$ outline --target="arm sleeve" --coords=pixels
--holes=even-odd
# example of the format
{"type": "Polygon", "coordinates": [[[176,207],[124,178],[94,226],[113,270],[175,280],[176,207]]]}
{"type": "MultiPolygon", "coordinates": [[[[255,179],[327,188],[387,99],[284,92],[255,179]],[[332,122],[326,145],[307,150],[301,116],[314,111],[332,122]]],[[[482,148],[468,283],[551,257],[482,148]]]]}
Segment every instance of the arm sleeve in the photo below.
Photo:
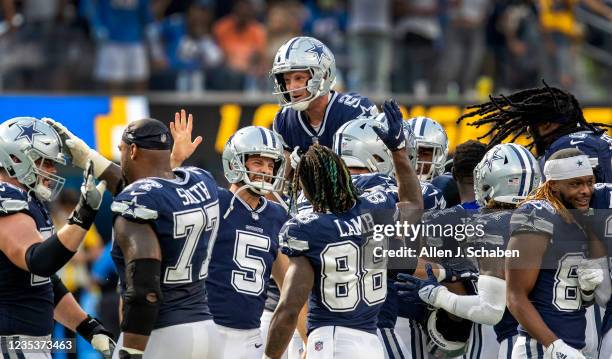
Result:
{"type": "Polygon", "coordinates": [[[478,284],[479,295],[464,296],[455,294],[449,291],[444,287],[441,292],[437,295],[435,306],[443,309],[450,313],[477,323],[488,325],[495,325],[502,319],[506,306],[506,286],[504,280],[491,276],[483,275],[479,277],[478,284]]]}

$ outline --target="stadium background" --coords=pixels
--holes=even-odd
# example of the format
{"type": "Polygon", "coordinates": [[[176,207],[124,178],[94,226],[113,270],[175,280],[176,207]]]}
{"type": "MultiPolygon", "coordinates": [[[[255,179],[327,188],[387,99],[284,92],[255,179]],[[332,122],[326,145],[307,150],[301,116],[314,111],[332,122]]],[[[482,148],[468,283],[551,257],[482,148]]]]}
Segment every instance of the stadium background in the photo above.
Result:
{"type": "MultiPolygon", "coordinates": [[[[194,114],[194,133],[206,139],[188,163],[208,169],[223,183],[220,154],[227,138],[239,127],[254,125],[270,127],[278,108],[267,73],[277,47],[292,36],[307,35],[321,39],[335,53],[339,76],[337,90],[358,91],[380,105],[388,96],[398,99],[406,118],[424,114],[440,122],[448,132],[451,154],[454,147],[485,132],[456,122],[467,106],[486,99],[488,93],[506,93],[513,89],[541,85],[540,80],[571,90],[583,104],[585,116],[590,121],[612,123],[612,2],[597,10],[583,2],[564,0],[313,0],[295,1],[157,0],[1,0],[0,5],[0,119],[4,120],[17,116],[51,117],[61,122],[104,155],[117,161],[121,131],[129,121],[149,116],[168,122],[181,107],[194,114]],[[139,84],[111,83],[95,76],[97,51],[111,40],[101,35],[95,4],[112,2],[126,5],[143,3],[151,18],[145,22],[137,16],[123,24],[141,35],[132,40],[151,48],[157,44],[161,52],[149,52],[150,75],[139,84]],[[247,23],[249,36],[226,36],[237,16],[247,23]],[[157,29],[157,37],[150,38],[148,29],[157,29]],[[236,10],[245,4],[250,11],[236,10]],[[178,51],[185,45],[192,51],[178,51]]],[[[108,257],[108,244],[111,239],[111,219],[109,211],[102,211],[80,254],[60,274],[86,311],[101,318],[108,327],[118,332],[114,268],[108,257]]],[[[59,221],[70,207],[81,180],[79,171],[66,167],[60,172],[67,177],[66,196],[51,207],[59,221]]],[[[99,357],[81,342],[78,358],[99,357]]],[[[111,199],[108,194],[103,207],[107,209],[111,199]]],[[[59,327],[56,336],[64,335],[59,327]]]]}

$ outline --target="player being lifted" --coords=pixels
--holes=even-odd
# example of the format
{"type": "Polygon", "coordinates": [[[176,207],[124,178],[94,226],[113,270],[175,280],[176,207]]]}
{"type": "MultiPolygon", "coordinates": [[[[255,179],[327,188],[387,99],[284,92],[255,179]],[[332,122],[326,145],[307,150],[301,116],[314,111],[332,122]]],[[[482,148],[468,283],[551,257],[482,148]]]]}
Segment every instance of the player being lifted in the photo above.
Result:
{"type": "Polygon", "coordinates": [[[54,318],[68,328],[79,333],[108,358],[114,347],[110,333],[96,320],[90,317],[83,311],[55,273],[72,258],[93,222],[100,205],[105,186],[103,182],[96,186],[93,177],[91,164],[85,171],[79,202],[64,227],[56,233],[47,206],[62,189],[65,179],[56,174],[56,164],[65,164],[60,138],[54,129],[42,121],[29,117],[19,117],[4,122],[0,127],[0,264],[0,337],[2,343],[2,352],[9,357],[48,358],[50,354],[45,352],[23,352],[13,341],[48,340],[52,331],[54,318]]]}
{"type": "MultiPolygon", "coordinates": [[[[289,218],[286,210],[280,205],[265,198],[268,193],[282,191],[285,160],[281,137],[266,128],[251,126],[238,130],[225,145],[222,158],[225,177],[231,185],[229,190],[219,188],[219,202],[222,219],[212,255],[206,284],[210,308],[222,340],[214,344],[221,348],[223,357],[260,359],[264,350],[262,336],[268,333],[260,333],[260,319],[263,313],[268,285],[272,275],[281,288],[288,264],[288,257],[279,250],[278,236],[280,229],[289,218]]],[[[302,335],[306,338],[305,325],[302,325],[302,335]]]]}
{"type": "MultiPolygon", "coordinates": [[[[366,261],[371,255],[366,247],[371,229],[361,235],[362,226],[355,224],[365,220],[371,222],[377,211],[395,211],[396,203],[387,193],[381,191],[360,195],[352,184],[349,172],[342,160],[328,148],[315,143],[302,157],[297,167],[294,180],[295,190],[301,188],[313,208],[312,212],[299,214],[284,225],[280,236],[282,251],[290,256],[290,262],[279,304],[273,316],[266,347],[266,356],[276,358],[281,356],[290,341],[300,310],[310,295],[308,320],[309,332],[307,344],[307,357],[384,358],[384,352],[376,334],[376,324],[378,312],[386,297],[386,268],[374,268],[366,261]]],[[[421,209],[423,205],[417,177],[410,165],[406,150],[401,115],[395,102],[386,102],[385,109],[393,112],[387,115],[388,131],[377,126],[375,130],[386,146],[391,150],[397,174],[399,200],[397,207],[404,216],[409,209],[421,209]]]]}
{"type": "MultiPolygon", "coordinates": [[[[510,219],[513,212],[500,210],[509,210],[514,208],[539,186],[541,178],[540,170],[536,160],[526,148],[516,144],[500,144],[490,149],[474,170],[474,189],[477,202],[482,209],[491,210],[477,215],[474,222],[484,224],[484,236],[469,238],[468,243],[476,248],[497,249],[506,249],[510,236],[510,219]]],[[[410,299],[419,298],[427,304],[436,308],[441,308],[454,315],[478,323],[493,326],[500,344],[498,358],[511,358],[512,347],[518,333],[516,328],[518,324],[506,308],[506,287],[504,269],[504,258],[493,258],[479,257],[478,294],[469,296],[454,294],[441,285],[432,273],[426,281],[412,276],[400,275],[407,283],[396,283],[400,290],[400,297],[410,299]],[[405,292],[417,291],[416,295],[405,292]]],[[[408,300],[407,305],[414,304],[408,300]]]]}
{"type": "Polygon", "coordinates": [[[586,320],[584,307],[593,300],[593,290],[603,281],[603,271],[599,268],[583,268],[582,263],[586,256],[596,258],[605,255],[605,249],[598,248],[600,243],[588,236],[580,220],[581,214],[587,212],[593,191],[594,177],[588,156],[576,149],[564,149],[553,154],[544,166],[545,183],[514,212],[510,221],[511,238],[507,248],[519,250],[520,257],[506,259],[507,307],[520,324],[518,328],[519,335],[512,352],[512,358],[527,358],[537,355],[547,358],[584,358],[581,350],[585,345],[586,320]]]}
{"type": "Polygon", "coordinates": [[[283,44],[276,53],[270,73],[274,80],[275,86],[275,93],[282,107],[274,119],[273,130],[280,134],[288,151],[293,151],[291,166],[295,167],[300,150],[304,153],[313,142],[331,148],[334,134],[342,124],[359,117],[368,117],[378,113],[376,106],[368,99],[355,93],[343,94],[332,90],[336,80],[336,66],[334,56],[330,50],[320,41],[311,37],[295,37],[283,44]]]}

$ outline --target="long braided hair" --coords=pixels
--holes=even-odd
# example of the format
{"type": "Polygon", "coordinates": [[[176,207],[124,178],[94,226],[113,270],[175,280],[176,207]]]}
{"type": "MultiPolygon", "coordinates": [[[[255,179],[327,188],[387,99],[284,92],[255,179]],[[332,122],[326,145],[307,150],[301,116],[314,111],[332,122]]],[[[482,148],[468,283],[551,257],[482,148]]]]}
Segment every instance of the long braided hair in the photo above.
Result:
{"type": "Polygon", "coordinates": [[[297,202],[297,196],[300,189],[303,189],[307,198],[311,203],[315,212],[324,212],[329,211],[335,213],[340,213],[345,212],[353,206],[359,194],[352,182],[349,170],[339,156],[327,147],[314,143],[302,157],[295,171],[293,179],[292,192],[293,200],[297,202]]]}
{"type": "Polygon", "coordinates": [[[597,134],[603,133],[602,127],[612,127],[612,125],[600,123],[590,123],[586,121],[579,103],[575,97],[570,93],[555,87],[550,87],[543,81],[544,87],[528,89],[516,92],[508,96],[503,95],[497,96],[489,96],[490,101],[485,103],[468,107],[468,111],[457,120],[457,124],[466,119],[478,116],[482,118],[467,124],[478,128],[483,125],[492,125],[491,129],[479,139],[492,135],[493,136],[488,145],[489,149],[502,142],[505,138],[512,137],[509,142],[513,142],[529,130],[532,141],[527,147],[532,148],[535,144],[537,155],[543,155],[547,145],[563,135],[585,130],[590,130],[597,134]],[[559,128],[545,136],[539,136],[532,126],[544,122],[552,122],[562,124],[559,128]]]}

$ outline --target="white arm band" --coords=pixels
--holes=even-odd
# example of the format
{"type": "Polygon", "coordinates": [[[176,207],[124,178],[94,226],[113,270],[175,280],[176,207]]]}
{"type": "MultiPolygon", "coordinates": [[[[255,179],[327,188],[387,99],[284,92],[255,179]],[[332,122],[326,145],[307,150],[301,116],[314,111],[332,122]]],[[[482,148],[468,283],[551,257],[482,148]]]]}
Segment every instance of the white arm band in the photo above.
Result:
{"type": "Polygon", "coordinates": [[[612,294],[612,285],[609,273],[610,273],[610,269],[608,265],[608,257],[602,257],[594,260],[600,265],[604,272],[604,278],[602,282],[596,287],[595,292],[595,300],[598,305],[605,308],[612,294]]]}
{"type": "Polygon", "coordinates": [[[506,288],[505,281],[496,277],[485,275],[481,275],[478,280],[478,295],[458,295],[448,291],[446,288],[440,290],[436,297],[435,306],[443,309],[452,314],[472,321],[478,323],[489,325],[495,325],[502,319],[506,306],[506,288]]]}
{"type": "Polygon", "coordinates": [[[93,162],[94,170],[94,177],[99,178],[101,175],[112,163],[111,161],[107,159],[98,152],[94,150],[90,150],[88,158],[93,162]]]}

